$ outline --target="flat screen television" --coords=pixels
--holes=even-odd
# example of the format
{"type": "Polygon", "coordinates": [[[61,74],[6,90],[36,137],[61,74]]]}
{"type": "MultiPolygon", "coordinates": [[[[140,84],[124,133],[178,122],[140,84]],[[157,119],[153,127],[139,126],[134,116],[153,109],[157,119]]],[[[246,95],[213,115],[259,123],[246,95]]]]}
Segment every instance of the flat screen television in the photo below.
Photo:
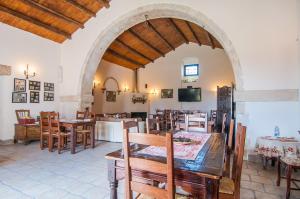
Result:
{"type": "Polygon", "coordinates": [[[179,102],[200,102],[201,100],[201,88],[179,88],[178,91],[178,98],[179,102]]]}

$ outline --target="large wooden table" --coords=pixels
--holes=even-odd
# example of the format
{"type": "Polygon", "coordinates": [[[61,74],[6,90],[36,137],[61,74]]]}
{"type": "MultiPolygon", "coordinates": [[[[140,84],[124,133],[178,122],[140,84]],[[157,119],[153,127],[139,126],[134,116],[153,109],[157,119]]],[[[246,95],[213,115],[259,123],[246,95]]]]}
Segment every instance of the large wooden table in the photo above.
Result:
{"type": "Polygon", "coordinates": [[[76,152],[77,137],[77,133],[76,130],[78,126],[89,126],[92,128],[91,139],[91,145],[93,149],[95,146],[95,121],[93,120],[69,120],[61,119],[60,121],[60,125],[63,126],[69,130],[70,130],[71,134],[71,154],[75,154],[76,152]]]}
{"type": "MultiPolygon", "coordinates": [[[[213,133],[201,150],[195,160],[191,160],[175,159],[175,182],[176,186],[181,186],[186,191],[192,194],[194,198],[212,198],[214,199],[219,198],[219,185],[223,170],[225,151],[225,135],[216,133],[213,133]]],[[[117,193],[118,181],[124,177],[124,161],[122,153],[122,149],[114,152],[110,153],[105,156],[108,162],[108,178],[110,186],[110,199],[117,199],[117,193]]],[[[147,172],[140,170],[135,170],[133,173],[133,177],[143,178],[148,180],[152,180],[162,182],[166,182],[166,176],[160,174],[147,172]]],[[[141,156],[159,161],[166,162],[165,158],[138,154],[134,152],[143,148],[145,146],[134,146],[132,150],[131,156],[136,156],[141,157],[141,156]]]]}

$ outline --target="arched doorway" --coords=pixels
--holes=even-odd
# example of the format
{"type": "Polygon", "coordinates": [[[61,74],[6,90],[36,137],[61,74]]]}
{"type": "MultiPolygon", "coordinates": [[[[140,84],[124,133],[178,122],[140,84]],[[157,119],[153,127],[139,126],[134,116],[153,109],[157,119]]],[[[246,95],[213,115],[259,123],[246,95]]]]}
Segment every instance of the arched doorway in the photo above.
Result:
{"type": "Polygon", "coordinates": [[[227,54],[231,62],[233,69],[236,83],[236,87],[239,91],[243,89],[242,71],[238,57],[230,40],[222,30],[212,21],[200,12],[186,6],[181,5],[160,3],[141,7],[131,11],[121,18],[118,19],[102,32],[94,43],[87,57],[81,73],[81,81],[82,83],[79,91],[81,98],[81,107],[89,106],[93,100],[92,94],[93,78],[99,64],[106,50],[113,41],[123,32],[133,26],[145,20],[145,15],[147,15],[149,19],[168,17],[182,19],[196,24],[202,27],[210,33],[220,42],[227,54]]]}

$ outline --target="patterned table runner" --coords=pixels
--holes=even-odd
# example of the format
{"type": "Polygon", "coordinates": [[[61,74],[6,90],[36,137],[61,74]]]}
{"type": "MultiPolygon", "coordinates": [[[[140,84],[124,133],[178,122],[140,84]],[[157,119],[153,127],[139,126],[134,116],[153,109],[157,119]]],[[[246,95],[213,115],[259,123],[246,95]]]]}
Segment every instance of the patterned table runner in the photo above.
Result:
{"type": "MultiPolygon", "coordinates": [[[[177,133],[172,137],[177,138],[182,137],[192,139],[190,140],[196,141],[196,144],[190,144],[186,145],[175,142],[174,143],[174,157],[180,159],[191,160],[195,160],[199,152],[210,137],[212,135],[210,134],[205,133],[189,132],[182,131],[177,133]]],[[[142,154],[157,156],[166,157],[166,151],[165,147],[161,147],[149,146],[137,152],[137,153],[142,154]]]]}

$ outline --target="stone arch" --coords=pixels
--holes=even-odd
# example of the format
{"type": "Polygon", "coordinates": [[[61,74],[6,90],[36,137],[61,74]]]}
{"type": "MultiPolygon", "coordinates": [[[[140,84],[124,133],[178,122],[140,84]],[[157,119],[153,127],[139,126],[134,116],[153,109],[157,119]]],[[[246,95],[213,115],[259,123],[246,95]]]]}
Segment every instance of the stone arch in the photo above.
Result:
{"type": "Polygon", "coordinates": [[[131,27],[146,20],[144,15],[148,15],[148,19],[172,17],[192,22],[202,27],[212,34],[222,45],[231,62],[233,69],[237,90],[243,90],[243,78],[241,66],[236,52],[230,40],[226,35],[215,23],[200,12],[190,7],[178,4],[162,3],[157,3],[144,6],[132,10],[123,16],[114,21],[114,22],[100,33],[90,50],[88,54],[81,72],[81,85],[79,86],[79,90],[81,101],[81,107],[89,106],[93,100],[91,92],[93,83],[93,78],[99,64],[106,50],[113,41],[122,33],[131,27]]]}

